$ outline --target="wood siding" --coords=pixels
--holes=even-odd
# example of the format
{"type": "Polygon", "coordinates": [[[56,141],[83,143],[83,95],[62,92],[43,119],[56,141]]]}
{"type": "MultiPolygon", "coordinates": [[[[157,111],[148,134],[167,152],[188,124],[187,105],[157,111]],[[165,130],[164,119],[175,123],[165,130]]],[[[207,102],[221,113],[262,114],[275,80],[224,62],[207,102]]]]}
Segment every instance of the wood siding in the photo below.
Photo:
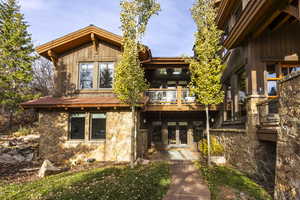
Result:
{"type": "MultiPolygon", "coordinates": [[[[100,40],[97,45],[96,49],[92,42],[87,43],[71,50],[59,56],[57,67],[57,77],[56,81],[57,81],[58,96],[67,96],[76,94],[77,95],[91,95],[95,93],[98,95],[102,96],[112,95],[111,90],[79,90],[78,79],[79,81],[79,62],[117,62],[118,59],[121,53],[120,47],[115,46],[104,41],[100,40]]],[[[96,78],[94,75],[94,79],[96,78]]]]}

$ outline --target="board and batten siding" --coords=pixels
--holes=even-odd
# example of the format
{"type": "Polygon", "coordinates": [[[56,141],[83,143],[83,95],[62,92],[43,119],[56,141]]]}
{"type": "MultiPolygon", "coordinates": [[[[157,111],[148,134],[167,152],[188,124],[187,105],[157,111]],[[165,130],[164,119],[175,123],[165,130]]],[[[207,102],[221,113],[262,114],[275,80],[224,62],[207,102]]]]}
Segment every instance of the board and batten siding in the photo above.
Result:
{"type": "MultiPolygon", "coordinates": [[[[57,68],[57,76],[58,86],[59,93],[63,96],[67,96],[75,93],[79,95],[85,95],[84,91],[78,91],[79,85],[78,86],[79,78],[79,62],[117,62],[121,54],[121,48],[117,46],[113,45],[101,40],[100,39],[97,45],[97,51],[95,47],[92,42],[87,43],[68,51],[63,54],[59,56],[57,68]]],[[[97,92],[101,94],[101,91],[93,90],[97,92]]],[[[103,93],[110,93],[107,91],[103,91],[103,93]]]]}

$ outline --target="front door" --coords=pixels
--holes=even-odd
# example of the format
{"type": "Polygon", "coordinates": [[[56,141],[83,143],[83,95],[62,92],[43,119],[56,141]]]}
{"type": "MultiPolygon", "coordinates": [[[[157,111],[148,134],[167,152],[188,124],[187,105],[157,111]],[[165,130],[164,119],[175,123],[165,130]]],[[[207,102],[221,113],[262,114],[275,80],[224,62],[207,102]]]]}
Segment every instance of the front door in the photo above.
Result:
{"type": "Polygon", "coordinates": [[[187,123],[185,122],[168,122],[168,135],[169,145],[174,145],[187,144],[187,131],[188,133],[187,123]]]}

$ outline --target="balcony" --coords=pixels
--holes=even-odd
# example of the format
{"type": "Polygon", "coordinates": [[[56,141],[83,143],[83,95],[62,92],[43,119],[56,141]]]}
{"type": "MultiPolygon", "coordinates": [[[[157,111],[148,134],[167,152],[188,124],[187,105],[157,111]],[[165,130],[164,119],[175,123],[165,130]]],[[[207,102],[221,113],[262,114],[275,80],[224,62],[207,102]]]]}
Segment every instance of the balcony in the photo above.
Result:
{"type": "MultiPolygon", "coordinates": [[[[205,110],[204,106],[197,103],[195,97],[191,95],[190,89],[179,86],[179,87],[172,89],[149,89],[145,94],[149,99],[148,103],[145,108],[146,111],[190,111],[205,110]]],[[[211,110],[216,110],[216,106],[211,106],[211,110]]]]}

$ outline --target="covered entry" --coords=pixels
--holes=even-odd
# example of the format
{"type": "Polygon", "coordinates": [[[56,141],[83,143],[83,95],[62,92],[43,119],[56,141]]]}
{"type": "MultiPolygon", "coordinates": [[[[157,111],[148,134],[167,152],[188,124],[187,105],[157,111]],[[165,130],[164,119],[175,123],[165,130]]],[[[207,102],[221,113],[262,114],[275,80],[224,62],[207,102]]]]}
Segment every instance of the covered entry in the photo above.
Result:
{"type": "Polygon", "coordinates": [[[144,126],[148,129],[148,147],[154,147],[159,149],[170,148],[190,148],[195,150],[196,144],[200,139],[204,137],[205,114],[201,112],[145,112],[142,120],[144,122],[144,126]]]}

